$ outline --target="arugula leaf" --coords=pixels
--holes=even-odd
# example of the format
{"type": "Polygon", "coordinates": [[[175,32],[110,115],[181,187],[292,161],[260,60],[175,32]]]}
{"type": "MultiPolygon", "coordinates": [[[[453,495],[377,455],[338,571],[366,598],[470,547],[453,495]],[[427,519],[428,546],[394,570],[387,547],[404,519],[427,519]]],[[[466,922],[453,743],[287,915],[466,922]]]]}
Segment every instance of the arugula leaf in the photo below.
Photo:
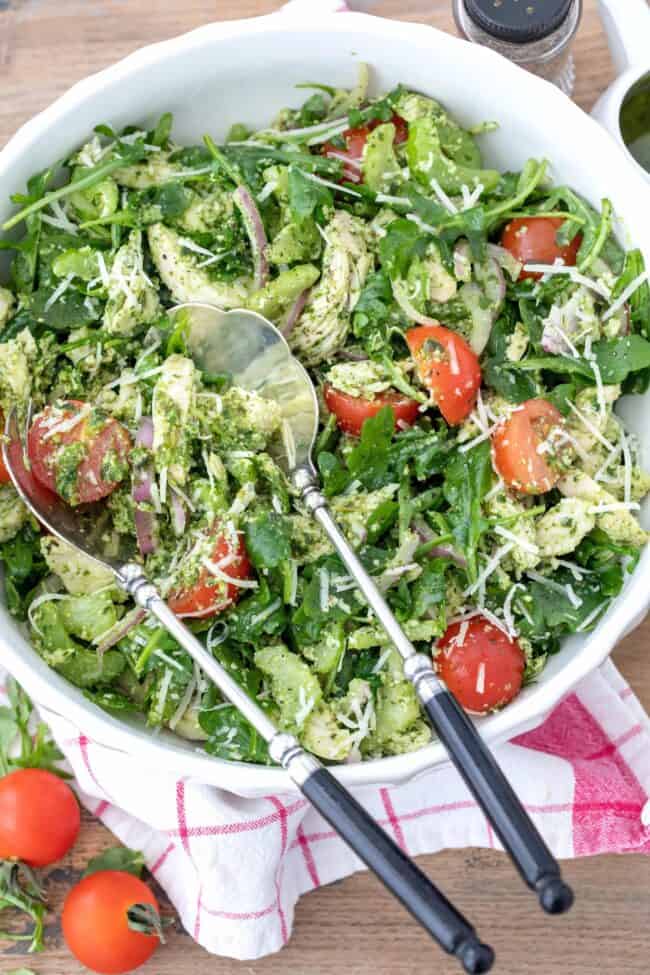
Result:
{"type": "Polygon", "coordinates": [[[391,499],[387,499],[378,506],[372,513],[368,519],[366,527],[367,529],[367,540],[369,544],[373,545],[396,523],[399,512],[399,504],[391,499]]]}
{"type": "Polygon", "coordinates": [[[84,696],[94,704],[110,713],[118,711],[124,712],[128,711],[137,710],[133,700],[118,691],[107,688],[102,688],[95,690],[90,690],[86,688],[83,691],[84,696]]]}
{"type": "Polygon", "coordinates": [[[338,457],[334,454],[327,451],[321,451],[317,456],[317,464],[323,485],[324,493],[326,497],[332,497],[343,492],[349,483],[351,479],[349,474],[338,457]]]}
{"type": "Polygon", "coordinates": [[[62,187],[43,194],[37,199],[31,201],[2,225],[2,229],[7,230],[48,206],[53,202],[80,191],[85,190],[100,183],[118,169],[140,162],[147,155],[142,141],[138,140],[133,145],[117,142],[109,158],[92,167],[76,171],[74,179],[62,187]]]}
{"type": "MultiPolygon", "coordinates": [[[[650,285],[646,279],[633,293],[628,300],[632,329],[638,331],[647,338],[650,338],[650,285]]],[[[612,298],[616,299],[632,281],[636,279],[645,269],[645,264],[641,250],[635,249],[626,253],[624,269],[615,286],[612,293],[612,298]]]]}
{"type": "Polygon", "coordinates": [[[480,538],[487,526],[481,514],[481,502],[490,487],[492,471],[490,452],[490,444],[486,441],[464,453],[457,452],[447,466],[443,488],[444,495],[451,509],[448,516],[456,543],[463,552],[467,561],[467,574],[471,583],[477,579],[477,549],[480,538]]]}
{"type": "Polygon", "coordinates": [[[9,704],[0,708],[0,777],[20,768],[41,768],[65,778],[71,777],[57,767],[57,763],[63,760],[63,756],[52,739],[46,724],[40,721],[34,729],[29,726],[33,710],[32,701],[13,678],[9,678],[6,687],[9,704]]]}
{"type": "Polygon", "coordinates": [[[592,350],[601,373],[603,383],[610,384],[622,383],[630,373],[639,371],[650,367],[650,342],[638,334],[625,335],[609,340],[602,340],[592,346],[592,350]]]}
{"type": "Polygon", "coordinates": [[[300,221],[313,216],[315,212],[333,206],[333,194],[329,188],[308,178],[298,167],[291,165],[289,169],[288,183],[289,203],[292,214],[295,220],[300,221]]]}
{"type": "Polygon", "coordinates": [[[260,577],[258,589],[251,595],[239,601],[236,606],[223,616],[228,628],[229,638],[239,643],[254,644],[265,635],[272,636],[281,633],[287,622],[286,611],[280,594],[272,591],[267,580],[260,577]],[[265,615],[272,607],[272,611],[265,615]]]}
{"type": "Polygon", "coordinates": [[[126,847],[116,846],[106,850],[89,861],[83,874],[82,879],[98,872],[113,870],[125,872],[140,878],[145,865],[145,861],[142,852],[133,850],[126,847]]]}
{"type": "Polygon", "coordinates": [[[46,287],[40,287],[31,297],[29,309],[34,318],[55,331],[66,332],[78,327],[91,324],[101,318],[103,304],[92,299],[88,301],[86,295],[71,287],[51,304],[54,293],[54,288],[46,287]]]}
{"type": "Polygon", "coordinates": [[[5,860],[0,862],[0,911],[7,909],[14,909],[26,914],[33,924],[33,930],[27,934],[18,934],[4,931],[0,931],[0,939],[18,942],[29,942],[28,952],[39,952],[43,950],[43,930],[45,914],[47,907],[44,892],[31,869],[24,864],[5,860]]]}
{"type": "Polygon", "coordinates": [[[263,764],[271,764],[266,743],[253,727],[233,705],[223,704],[215,707],[210,710],[204,709],[200,712],[199,723],[209,737],[204,746],[208,753],[217,757],[233,761],[245,761],[263,764]]]}
{"type": "Polygon", "coordinates": [[[273,511],[260,514],[246,525],[245,534],[246,548],[253,565],[259,569],[275,568],[291,556],[290,529],[287,520],[281,515],[273,511]]]}
{"type": "Polygon", "coordinates": [[[326,118],[329,107],[329,100],[323,97],[323,94],[316,92],[310,96],[296,112],[292,113],[291,126],[297,128],[305,127],[316,124],[326,118]]]}
{"type": "Polygon", "coordinates": [[[575,398],[579,388],[575,383],[561,383],[545,394],[545,398],[555,406],[564,416],[568,416],[571,412],[569,404],[575,402],[575,398]]]}
{"type": "Polygon", "coordinates": [[[379,253],[382,266],[391,279],[405,277],[412,260],[417,256],[422,257],[425,253],[429,243],[428,237],[411,221],[399,218],[389,224],[385,235],[381,240],[379,246],[379,253]]]}
{"type": "Polygon", "coordinates": [[[394,304],[391,284],[388,275],[383,271],[376,271],[368,275],[355,306],[352,321],[352,334],[360,340],[369,356],[375,358],[386,352],[390,352],[391,314],[394,304]]]}
{"type": "Polygon", "coordinates": [[[421,574],[411,586],[412,604],[412,618],[432,617],[438,622],[440,635],[444,632],[446,625],[446,582],[445,575],[449,561],[445,559],[435,558],[426,563],[421,574]]]}
{"type": "Polygon", "coordinates": [[[400,84],[383,97],[372,102],[364,108],[350,110],[348,117],[349,124],[352,129],[366,124],[371,121],[378,120],[387,122],[392,119],[394,108],[400,98],[406,93],[406,89],[400,84]]]}
{"type": "Polygon", "coordinates": [[[506,361],[490,358],[483,365],[483,372],[484,382],[501,396],[510,402],[518,404],[535,397],[538,393],[538,387],[534,380],[524,372],[517,370],[516,363],[511,364],[506,361]]]}
{"type": "Polygon", "coordinates": [[[166,145],[170,137],[173,124],[173,116],[171,112],[167,112],[162,114],[150,135],[150,140],[151,144],[161,147],[166,145]]]}
{"type": "Polygon", "coordinates": [[[363,424],[358,444],[350,452],[347,458],[348,469],[353,478],[358,480],[368,489],[380,487],[385,483],[390,463],[390,447],[395,429],[395,417],[390,407],[385,406],[373,417],[368,418],[363,424]]]}
{"type": "Polygon", "coordinates": [[[401,478],[408,463],[413,465],[413,472],[417,480],[424,480],[434,474],[439,474],[444,470],[451,447],[446,438],[446,431],[433,428],[428,430],[424,427],[415,427],[397,433],[389,450],[391,472],[394,472],[396,480],[401,478]]]}

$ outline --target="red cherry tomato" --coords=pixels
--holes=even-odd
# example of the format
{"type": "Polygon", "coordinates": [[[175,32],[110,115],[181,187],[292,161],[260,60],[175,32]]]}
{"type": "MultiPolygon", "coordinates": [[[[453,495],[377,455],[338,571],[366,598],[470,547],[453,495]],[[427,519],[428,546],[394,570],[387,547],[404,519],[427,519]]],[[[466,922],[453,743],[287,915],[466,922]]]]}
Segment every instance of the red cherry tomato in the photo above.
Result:
{"type": "MultiPolygon", "coordinates": [[[[557,232],[565,221],[560,217],[539,217],[517,218],[510,221],[502,231],[501,243],[521,264],[532,263],[552,264],[559,258],[568,266],[574,266],[582,239],[579,233],[567,245],[558,245],[556,238],[557,232]]],[[[536,279],[541,278],[541,273],[521,270],[519,281],[527,278],[536,279]]]]}
{"type": "Polygon", "coordinates": [[[560,478],[560,472],[551,467],[546,458],[550,452],[539,452],[540,446],[549,436],[553,428],[563,426],[564,422],[560,413],[551,403],[543,399],[533,399],[527,401],[512,413],[508,420],[497,428],[492,435],[494,465],[506,484],[520,492],[530,494],[540,494],[551,490],[560,478]]]}
{"type": "MultiPolygon", "coordinates": [[[[0,448],[0,485],[11,483],[11,479],[4,462],[2,451],[0,448]]],[[[0,436],[4,435],[5,423],[5,418],[1,409],[0,411],[0,436]]]]}
{"type": "Polygon", "coordinates": [[[419,415],[419,406],[418,402],[392,390],[377,394],[371,399],[351,396],[326,384],[323,390],[326,405],[330,412],[336,415],[338,427],[344,432],[354,436],[359,436],[365,420],[375,415],[385,406],[390,406],[395,417],[396,424],[400,425],[404,424],[411,425],[416,421],[419,415]]]}
{"type": "Polygon", "coordinates": [[[0,779],[0,859],[19,860],[32,867],[41,867],[49,865],[61,859],[73,845],[78,835],[80,824],[79,805],[70,787],[57,776],[46,770],[29,768],[17,770],[0,779]]]}
{"type": "Polygon", "coordinates": [[[37,481],[72,504],[88,503],[100,500],[110,494],[124,477],[115,477],[125,465],[131,446],[131,439],[126,429],[118,422],[94,410],[89,410],[87,404],[71,399],[58,406],[48,406],[35,418],[28,435],[28,452],[33,474],[37,481]]]}
{"type": "Polygon", "coordinates": [[[150,889],[134,875],[120,871],[100,871],[85,878],[72,889],[64,904],[62,922],[64,937],[71,952],[84,966],[102,975],[121,975],[139,967],[149,959],[159,944],[159,936],[132,930],[129,926],[126,912],[136,904],[149,904],[158,912],[158,904],[150,889]]]}
{"type": "Polygon", "coordinates": [[[435,402],[446,421],[452,426],[463,421],[474,407],[481,383],[481,371],[478,358],[464,339],[454,332],[438,324],[418,326],[407,331],[405,337],[416,363],[421,381],[431,389],[435,402]]]}
{"type": "MultiPolygon", "coordinates": [[[[360,164],[367,139],[371,131],[379,125],[383,123],[376,118],[366,126],[362,126],[345,130],[341,135],[346,144],[346,148],[338,148],[330,141],[324,143],[322,151],[324,156],[340,160],[343,164],[343,181],[358,183],[362,182],[361,164],[360,164]]],[[[394,113],[390,121],[395,127],[394,145],[400,144],[406,141],[408,137],[408,124],[404,119],[394,113]]]]}
{"type": "Polygon", "coordinates": [[[525,664],[525,655],[517,641],[512,639],[481,615],[464,622],[451,624],[437,644],[437,651],[434,661],[437,672],[464,709],[476,713],[484,713],[502,707],[513,699],[521,689],[525,664]]]}
{"type": "MultiPolygon", "coordinates": [[[[172,593],[167,601],[170,607],[179,617],[189,617],[202,618],[216,615],[237,601],[243,590],[235,584],[230,584],[219,578],[204,567],[193,584],[187,588],[172,593]]],[[[232,539],[225,535],[219,533],[210,559],[224,574],[236,579],[249,579],[252,571],[243,540],[239,533],[232,539]]]]}

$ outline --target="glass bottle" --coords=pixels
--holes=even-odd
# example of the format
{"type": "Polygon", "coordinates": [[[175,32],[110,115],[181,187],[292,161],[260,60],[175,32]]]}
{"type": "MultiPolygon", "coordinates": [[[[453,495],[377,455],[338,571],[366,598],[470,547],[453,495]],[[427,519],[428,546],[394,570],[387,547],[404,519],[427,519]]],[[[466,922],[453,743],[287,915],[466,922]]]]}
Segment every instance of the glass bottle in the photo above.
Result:
{"type": "Polygon", "coordinates": [[[582,9],[582,0],[453,0],[454,15],[459,32],[465,39],[491,48],[523,68],[555,84],[568,96],[573,92],[575,71],[571,48],[571,43],[579,25],[582,9]]]}

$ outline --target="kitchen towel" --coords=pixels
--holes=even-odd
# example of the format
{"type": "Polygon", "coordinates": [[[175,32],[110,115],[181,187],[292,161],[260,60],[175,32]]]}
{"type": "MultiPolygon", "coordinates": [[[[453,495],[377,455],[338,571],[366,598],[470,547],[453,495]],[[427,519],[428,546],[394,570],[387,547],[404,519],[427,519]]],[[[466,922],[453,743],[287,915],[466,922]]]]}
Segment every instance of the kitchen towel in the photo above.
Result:
{"type": "MultiPolygon", "coordinates": [[[[244,960],[258,958],[282,948],[290,936],[296,902],[302,894],[362,869],[362,864],[301,796],[293,794],[247,799],[147,767],[138,760],[96,743],[65,719],[42,711],[74,774],[80,800],[126,845],[143,852],[148,868],[167,893],[188,932],[208,951],[244,960]]],[[[650,852],[650,723],[641,705],[610,661],[580,683],[540,726],[495,749],[497,759],[555,855],[564,858],[610,852],[650,852]]],[[[399,787],[370,787],[358,790],[356,796],[410,855],[460,847],[499,847],[490,827],[453,768],[447,764],[399,787]]]]}
{"type": "MultiPolygon", "coordinates": [[[[255,959],[280,949],[290,937],[296,901],[302,894],[364,868],[362,864],[303,798],[294,794],[247,799],[144,766],[138,760],[98,744],[64,718],[42,711],[74,774],[80,800],[126,845],[143,852],[148,868],[167,893],[188,932],[208,951],[240,959],[255,959]]],[[[495,749],[497,758],[554,854],[564,858],[611,852],[650,852],[650,722],[641,705],[610,661],[580,684],[539,727],[495,749]]],[[[461,847],[499,847],[489,825],[454,769],[446,764],[400,787],[367,787],[355,795],[410,855],[461,847]]],[[[282,11],[299,15],[348,9],[341,0],[295,0],[282,11]]],[[[0,704],[4,703],[3,674],[0,668],[0,704]]]]}

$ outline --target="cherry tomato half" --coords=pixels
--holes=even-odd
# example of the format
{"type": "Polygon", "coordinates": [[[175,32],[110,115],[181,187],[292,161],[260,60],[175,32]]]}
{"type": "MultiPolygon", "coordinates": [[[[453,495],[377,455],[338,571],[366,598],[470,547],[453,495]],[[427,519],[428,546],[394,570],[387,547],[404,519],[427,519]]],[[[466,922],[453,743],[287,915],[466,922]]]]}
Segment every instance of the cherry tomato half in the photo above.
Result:
{"type": "Polygon", "coordinates": [[[63,933],[69,949],[84,966],[103,975],[121,975],[138,967],[149,959],[160,941],[157,935],[132,930],[128,925],[127,911],[137,904],[148,904],[158,911],[157,901],[148,887],[134,875],[120,871],[100,871],[85,878],[72,889],[64,904],[62,919],[63,933]]]}
{"type": "Polygon", "coordinates": [[[478,358],[464,339],[454,332],[438,324],[418,326],[407,331],[405,337],[416,363],[421,381],[431,389],[435,402],[446,421],[452,426],[463,421],[474,407],[481,383],[481,371],[478,358]]]}
{"type": "MultiPolygon", "coordinates": [[[[559,258],[568,266],[576,265],[577,254],[583,237],[579,233],[566,245],[557,244],[556,234],[565,221],[560,217],[540,217],[514,218],[502,230],[501,243],[521,264],[532,263],[552,264],[559,258]]],[[[542,277],[541,273],[521,270],[519,281],[527,278],[538,279],[542,277]]]]}
{"type": "Polygon", "coordinates": [[[19,860],[32,867],[43,867],[60,860],[74,844],[80,828],[80,812],[78,803],[70,787],[56,775],[46,770],[29,768],[17,770],[0,779],[0,859],[19,860]]]}
{"type": "MultiPolygon", "coordinates": [[[[193,584],[187,588],[172,593],[167,601],[170,607],[179,617],[189,617],[202,618],[216,615],[237,601],[242,591],[241,587],[224,581],[204,566],[193,584]]],[[[210,560],[225,575],[238,580],[250,579],[252,571],[242,536],[238,532],[233,539],[223,534],[218,534],[210,560]]]]}
{"type": "MultiPolygon", "coordinates": [[[[376,118],[366,126],[362,126],[345,130],[341,135],[346,144],[346,148],[339,148],[330,141],[324,143],[322,151],[323,155],[340,160],[343,164],[343,180],[348,182],[361,183],[362,179],[361,167],[360,163],[368,136],[373,129],[383,123],[376,118]]],[[[390,121],[395,127],[394,145],[400,144],[406,141],[408,137],[408,124],[404,119],[394,113],[390,121]]]]}
{"type": "Polygon", "coordinates": [[[28,435],[28,452],[33,475],[39,482],[71,504],[95,502],[109,495],[118,485],[127,473],[126,461],[131,447],[131,439],[126,429],[117,421],[89,408],[81,401],[71,400],[55,406],[48,406],[35,418],[28,435]]]}
{"type": "Polygon", "coordinates": [[[385,406],[390,406],[395,417],[396,424],[400,425],[404,424],[411,425],[416,421],[419,415],[419,403],[400,393],[392,390],[377,394],[371,399],[352,396],[326,384],[323,390],[325,402],[330,412],[336,415],[338,427],[344,432],[354,436],[359,436],[365,420],[376,415],[385,406]]]}
{"type": "Polygon", "coordinates": [[[525,655],[518,642],[499,629],[483,616],[476,616],[464,622],[452,623],[438,642],[434,663],[437,672],[464,709],[476,713],[484,713],[502,707],[513,699],[521,689],[525,664],[525,655]]]}
{"type": "Polygon", "coordinates": [[[540,446],[546,441],[553,428],[563,426],[564,421],[558,410],[545,399],[532,399],[515,409],[507,421],[498,427],[492,435],[494,465],[506,484],[520,492],[528,494],[540,494],[551,490],[562,475],[550,465],[546,458],[551,452],[540,452],[540,446]]]}

